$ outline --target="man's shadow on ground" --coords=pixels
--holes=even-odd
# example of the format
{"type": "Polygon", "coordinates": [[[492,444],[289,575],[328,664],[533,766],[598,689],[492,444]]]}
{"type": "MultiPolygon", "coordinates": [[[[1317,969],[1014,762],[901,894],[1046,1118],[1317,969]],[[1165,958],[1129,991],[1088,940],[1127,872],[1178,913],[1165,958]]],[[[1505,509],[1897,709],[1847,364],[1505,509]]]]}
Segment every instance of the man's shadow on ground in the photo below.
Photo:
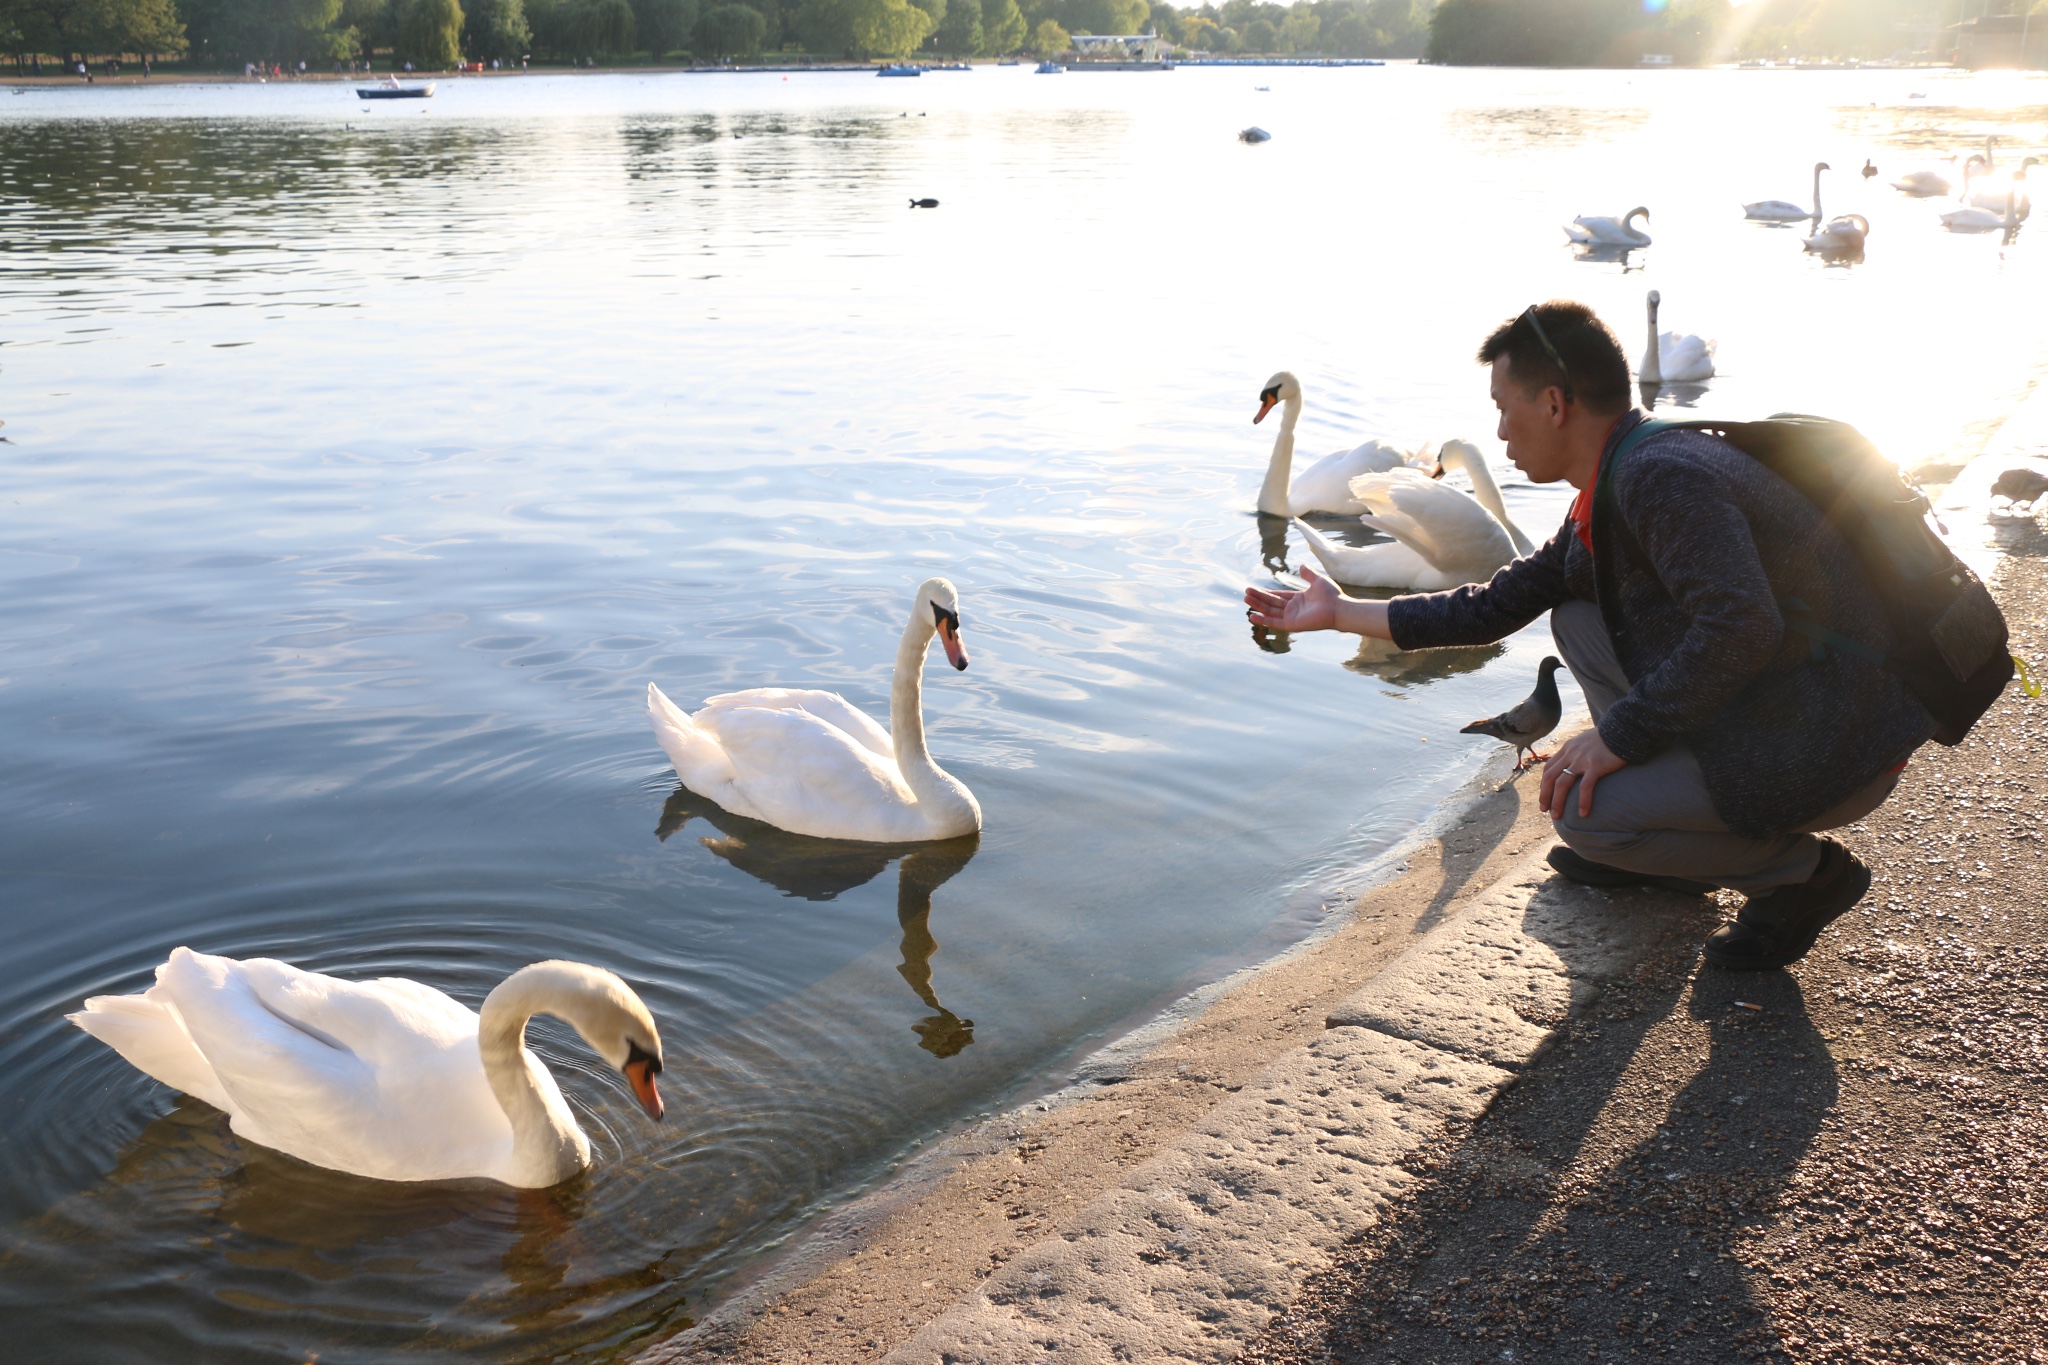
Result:
{"type": "MultiPolygon", "coordinates": [[[[1719,918],[1712,900],[1633,891],[1614,895],[1614,908],[1671,917],[1661,948],[1564,1027],[1556,1045],[1484,1118],[1451,1137],[1413,1196],[1340,1258],[1341,1302],[1319,1304],[1330,1316],[1327,1346],[1336,1361],[1383,1362],[1435,1359],[1578,1361],[1680,1350],[1693,1359],[1734,1359],[1775,1343],[1766,1305],[1749,1291],[1739,1259],[1769,1220],[1838,1097],[1837,1065],[1809,1019],[1797,977],[1786,973],[1727,973],[1701,968],[1696,944],[1719,918]]],[[[1282,1317],[1272,1335],[1298,1340],[1282,1317]]]]}
{"type": "Polygon", "coordinates": [[[817,901],[831,900],[876,878],[893,860],[898,862],[898,918],[902,934],[898,972],[933,1014],[912,1025],[921,1048],[940,1058],[954,1057],[973,1042],[973,1023],[942,1004],[934,988],[931,962],[939,946],[929,927],[934,892],[965,867],[978,851],[979,833],[947,840],[894,844],[817,838],[796,834],[732,813],[686,788],[679,788],[666,799],[655,833],[664,842],[693,818],[703,818],[720,832],[718,838],[704,837],[698,842],[734,867],[791,896],[817,901]]]}

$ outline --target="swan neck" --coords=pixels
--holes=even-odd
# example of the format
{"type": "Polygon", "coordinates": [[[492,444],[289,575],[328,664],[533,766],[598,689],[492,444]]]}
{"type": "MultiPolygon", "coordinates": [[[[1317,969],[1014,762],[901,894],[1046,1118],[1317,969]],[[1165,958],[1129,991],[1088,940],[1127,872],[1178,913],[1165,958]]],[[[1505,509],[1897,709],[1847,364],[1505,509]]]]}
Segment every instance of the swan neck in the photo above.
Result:
{"type": "Polygon", "coordinates": [[[1813,216],[1817,225],[1823,216],[1821,197],[1821,168],[1816,165],[1813,181],[1813,216]]]}
{"type": "Polygon", "coordinates": [[[507,978],[488,996],[479,1012],[478,1047],[485,1076],[512,1129],[512,1165],[521,1185],[546,1186],[567,1178],[588,1164],[588,1144],[550,1085],[543,1086],[539,1062],[524,1047],[524,1030],[534,1013],[555,1013],[544,991],[521,979],[534,969],[528,968],[507,978]]]}
{"type": "Polygon", "coordinates": [[[1302,397],[1297,394],[1284,400],[1280,425],[1276,435],[1264,481],[1257,501],[1257,510],[1264,514],[1288,517],[1293,515],[1289,491],[1295,430],[1303,405],[1302,397]]]}
{"type": "MultiPolygon", "coordinates": [[[[1501,525],[1511,540],[1518,556],[1525,556],[1533,552],[1534,546],[1513,522],[1509,516],[1502,496],[1482,458],[1462,457],[1459,462],[1471,479],[1474,487],[1474,496],[1501,525]]],[[[1654,351],[1654,335],[1651,343],[1654,351]]]]}
{"type": "MultiPolygon", "coordinates": [[[[1639,368],[1639,379],[1643,384],[1656,385],[1661,383],[1661,359],[1657,332],[1658,306],[1655,302],[1647,305],[1647,321],[1648,335],[1644,358],[1639,368]]],[[[1475,487],[1479,476],[1474,474],[1475,487]]]]}

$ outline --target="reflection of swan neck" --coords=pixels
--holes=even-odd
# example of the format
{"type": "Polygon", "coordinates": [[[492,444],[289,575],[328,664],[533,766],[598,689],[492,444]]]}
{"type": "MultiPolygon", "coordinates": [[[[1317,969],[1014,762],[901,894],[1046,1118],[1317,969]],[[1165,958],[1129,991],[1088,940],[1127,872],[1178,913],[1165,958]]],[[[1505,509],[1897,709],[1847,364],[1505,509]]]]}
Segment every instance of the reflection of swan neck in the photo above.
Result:
{"type": "Polygon", "coordinates": [[[1657,329],[1658,321],[1659,299],[1656,291],[1652,291],[1647,300],[1648,337],[1644,358],[1639,368],[1639,381],[1646,385],[1657,385],[1661,383],[1661,361],[1657,329]]]}
{"type": "Polygon", "coordinates": [[[576,1023],[572,982],[561,978],[556,964],[535,964],[512,974],[491,991],[480,1009],[477,1042],[481,1064],[490,1087],[512,1128],[512,1162],[516,1183],[542,1187],[555,1184],[589,1165],[588,1142],[558,1097],[559,1092],[536,1074],[541,1064],[524,1048],[524,1031],[531,1016],[546,1012],[576,1023]]]}
{"type": "Polygon", "coordinates": [[[1267,472],[1257,501],[1257,510],[1262,513],[1284,517],[1292,516],[1289,488],[1290,482],[1295,428],[1303,407],[1303,398],[1298,390],[1289,394],[1284,400],[1280,425],[1276,434],[1267,472]]]}
{"type": "Polygon", "coordinates": [[[943,815],[956,813],[973,805],[961,785],[934,762],[927,748],[922,710],[922,680],[928,648],[937,630],[929,601],[920,593],[899,645],[891,689],[890,730],[893,749],[902,777],[930,823],[938,824],[943,815]]]}
{"type": "Polygon", "coordinates": [[[1508,535],[1518,556],[1525,556],[1533,552],[1534,546],[1509,517],[1501,492],[1476,449],[1463,442],[1446,442],[1439,456],[1439,463],[1449,468],[1461,468],[1469,475],[1474,487],[1474,497],[1501,525],[1508,535]]]}

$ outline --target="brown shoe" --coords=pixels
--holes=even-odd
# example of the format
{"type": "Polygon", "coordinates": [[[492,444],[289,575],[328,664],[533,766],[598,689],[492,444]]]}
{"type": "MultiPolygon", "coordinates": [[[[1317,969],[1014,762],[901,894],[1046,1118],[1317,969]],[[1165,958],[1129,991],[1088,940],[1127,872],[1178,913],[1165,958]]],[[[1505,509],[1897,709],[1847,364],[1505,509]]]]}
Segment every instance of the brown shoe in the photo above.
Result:
{"type": "Polygon", "coordinates": [[[1822,840],[1822,857],[1814,875],[1806,882],[1749,897],[1736,920],[1715,930],[1707,939],[1703,953],[1708,963],[1726,970],[1763,970],[1781,968],[1804,957],[1825,928],[1858,902],[1871,886],[1872,872],[1845,848],[1831,840],[1822,840]]]}

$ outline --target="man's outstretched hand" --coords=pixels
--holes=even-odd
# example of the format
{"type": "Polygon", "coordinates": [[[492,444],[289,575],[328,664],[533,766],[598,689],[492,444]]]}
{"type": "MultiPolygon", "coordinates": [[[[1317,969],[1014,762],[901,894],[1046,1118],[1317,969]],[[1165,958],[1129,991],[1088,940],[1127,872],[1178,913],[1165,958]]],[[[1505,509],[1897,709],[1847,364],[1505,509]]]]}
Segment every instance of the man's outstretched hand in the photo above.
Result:
{"type": "Polygon", "coordinates": [[[1296,633],[1333,629],[1336,625],[1336,613],[1340,595],[1333,582],[1317,574],[1314,569],[1304,566],[1301,571],[1308,586],[1302,591],[1270,591],[1247,587],[1244,597],[1252,623],[1276,630],[1296,633]]]}

